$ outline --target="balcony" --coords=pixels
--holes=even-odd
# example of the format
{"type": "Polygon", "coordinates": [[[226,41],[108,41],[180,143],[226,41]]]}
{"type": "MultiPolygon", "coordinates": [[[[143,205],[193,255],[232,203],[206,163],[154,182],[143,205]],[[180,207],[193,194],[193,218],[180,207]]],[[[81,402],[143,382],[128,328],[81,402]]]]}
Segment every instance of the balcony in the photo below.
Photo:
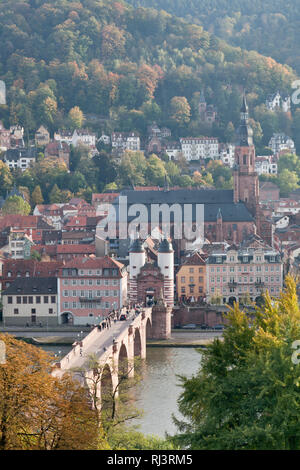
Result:
{"type": "Polygon", "coordinates": [[[261,281],[259,282],[255,282],[255,287],[258,288],[264,288],[265,284],[265,283],[261,281]]]}
{"type": "Polygon", "coordinates": [[[228,286],[233,288],[238,286],[238,283],[234,281],[230,282],[228,282],[228,286]]]}
{"type": "Polygon", "coordinates": [[[79,301],[83,303],[85,302],[90,303],[96,303],[101,302],[101,297],[96,297],[92,298],[88,297],[79,297],[79,301]]]}

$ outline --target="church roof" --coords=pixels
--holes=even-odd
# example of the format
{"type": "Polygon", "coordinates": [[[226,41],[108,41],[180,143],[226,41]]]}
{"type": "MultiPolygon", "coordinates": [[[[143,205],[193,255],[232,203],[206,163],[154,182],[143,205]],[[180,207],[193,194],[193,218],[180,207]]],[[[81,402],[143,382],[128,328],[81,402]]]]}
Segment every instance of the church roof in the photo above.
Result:
{"type": "MultiPolygon", "coordinates": [[[[196,204],[204,204],[204,222],[216,222],[219,208],[222,214],[222,218],[223,222],[253,222],[253,217],[243,202],[233,203],[233,190],[197,189],[177,189],[179,190],[161,191],[143,191],[125,190],[121,192],[121,196],[126,196],[128,208],[132,205],[138,202],[145,205],[148,210],[148,217],[150,218],[151,212],[150,208],[152,204],[167,204],[170,206],[174,204],[178,204],[182,206],[184,214],[184,204],[192,204],[192,213],[193,221],[196,221],[196,204]]],[[[174,215],[172,211],[170,217],[172,223],[174,215]]],[[[135,215],[127,219],[129,220],[134,219],[135,215]]],[[[118,198],[114,204],[118,205],[118,198]]],[[[117,218],[119,211],[117,209],[117,218]]]]}

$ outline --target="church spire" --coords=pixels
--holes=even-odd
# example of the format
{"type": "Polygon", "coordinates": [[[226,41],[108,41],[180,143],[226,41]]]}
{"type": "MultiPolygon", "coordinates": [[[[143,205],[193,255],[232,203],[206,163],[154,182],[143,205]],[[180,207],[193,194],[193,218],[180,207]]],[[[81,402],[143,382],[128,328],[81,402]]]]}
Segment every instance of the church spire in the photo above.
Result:
{"type": "Polygon", "coordinates": [[[242,147],[246,147],[253,146],[253,131],[250,125],[249,124],[249,115],[245,92],[244,91],[243,97],[242,104],[240,112],[240,125],[237,131],[237,134],[236,145],[242,147]]]}

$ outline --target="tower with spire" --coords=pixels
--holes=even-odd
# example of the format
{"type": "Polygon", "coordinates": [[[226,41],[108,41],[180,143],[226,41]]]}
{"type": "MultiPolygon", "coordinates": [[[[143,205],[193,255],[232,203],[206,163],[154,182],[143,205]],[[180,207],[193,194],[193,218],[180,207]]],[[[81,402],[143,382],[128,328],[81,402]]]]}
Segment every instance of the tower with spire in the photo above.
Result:
{"type": "Polygon", "coordinates": [[[216,242],[222,243],[224,241],[223,234],[223,219],[221,210],[219,207],[217,215],[216,230],[216,242]]]}
{"type": "Polygon", "coordinates": [[[234,203],[244,202],[247,207],[253,216],[255,217],[258,209],[259,199],[259,191],[258,176],[255,170],[255,149],[253,141],[253,131],[249,123],[249,112],[245,94],[244,92],[240,115],[240,124],[237,130],[236,139],[235,155],[234,174],[234,203]]]}

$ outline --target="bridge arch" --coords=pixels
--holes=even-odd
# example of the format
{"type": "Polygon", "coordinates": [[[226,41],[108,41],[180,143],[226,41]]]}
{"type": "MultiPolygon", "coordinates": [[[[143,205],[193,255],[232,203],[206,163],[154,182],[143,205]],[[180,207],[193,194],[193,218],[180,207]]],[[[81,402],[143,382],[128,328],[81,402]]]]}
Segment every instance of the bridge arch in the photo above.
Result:
{"type": "Polygon", "coordinates": [[[146,323],[146,339],[151,338],[152,338],[152,324],[150,319],[148,316],[146,323]]]}
{"type": "Polygon", "coordinates": [[[105,413],[109,417],[112,412],[114,404],[113,395],[113,381],[112,372],[110,367],[108,363],[106,363],[103,368],[101,376],[101,411],[105,413]]]}
{"type": "Polygon", "coordinates": [[[123,376],[128,374],[129,363],[128,359],[128,352],[126,347],[124,343],[123,343],[120,348],[118,358],[118,377],[123,376]]]}
{"type": "Polygon", "coordinates": [[[139,328],[135,328],[134,335],[134,356],[141,356],[142,350],[142,344],[140,332],[139,328]]]}

